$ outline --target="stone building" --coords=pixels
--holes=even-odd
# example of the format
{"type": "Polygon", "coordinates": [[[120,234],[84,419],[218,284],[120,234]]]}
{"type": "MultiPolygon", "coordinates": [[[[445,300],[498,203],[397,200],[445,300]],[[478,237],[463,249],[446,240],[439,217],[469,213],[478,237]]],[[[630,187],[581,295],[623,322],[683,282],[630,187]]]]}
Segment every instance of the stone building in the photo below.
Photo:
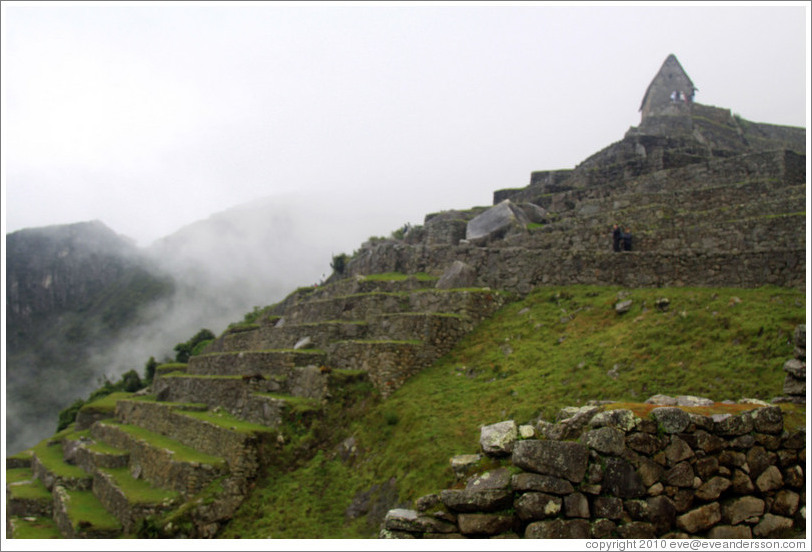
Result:
{"type": "Polygon", "coordinates": [[[666,59],[647,89],[641,104],[640,110],[642,114],[641,123],[651,116],[688,114],[696,89],[697,90],[675,56],[671,53],[666,59]]]}

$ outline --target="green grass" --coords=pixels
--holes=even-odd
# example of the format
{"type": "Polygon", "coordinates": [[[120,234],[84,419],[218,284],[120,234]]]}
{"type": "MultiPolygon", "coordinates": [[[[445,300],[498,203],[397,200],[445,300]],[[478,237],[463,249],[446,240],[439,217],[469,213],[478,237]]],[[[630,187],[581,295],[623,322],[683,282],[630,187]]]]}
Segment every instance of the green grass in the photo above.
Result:
{"type": "Polygon", "coordinates": [[[121,530],[121,524],[114,516],[106,511],[97,498],[93,495],[92,491],[72,491],[68,490],[67,492],[70,499],[67,511],[73,528],[81,531],[83,526],[89,524],[94,530],[109,531],[121,530]]]}
{"type": "MultiPolygon", "coordinates": [[[[368,538],[377,532],[362,519],[345,523],[345,510],[354,496],[396,477],[399,501],[404,503],[451,486],[455,482],[448,461],[454,455],[478,452],[479,426],[511,419],[523,424],[541,417],[550,420],[562,406],[580,406],[592,398],[636,404],[655,394],[704,396],[717,401],[751,398],[769,399],[782,394],[784,375],[782,365],[793,355],[792,332],[805,318],[805,294],[798,290],[770,287],[756,289],[684,288],[622,290],[616,287],[573,286],[540,288],[523,300],[508,304],[461,341],[448,355],[417,375],[385,401],[369,399],[358,409],[356,418],[335,426],[335,442],[321,443],[324,451],[290,471],[271,468],[221,536],[293,538],[368,538]],[[330,451],[348,434],[357,440],[358,457],[346,463],[330,451]],[[630,312],[619,316],[613,308],[621,291],[634,302],[630,312]],[[655,307],[656,299],[668,297],[671,306],[663,313],[655,307]]],[[[788,423],[803,423],[804,409],[787,405],[788,423]]]]}
{"type": "Polygon", "coordinates": [[[86,472],[77,466],[68,464],[64,461],[62,448],[61,444],[50,444],[51,439],[47,439],[36,445],[33,449],[36,456],[46,469],[58,477],[68,479],[82,479],[91,477],[86,472]]]}
{"type": "Polygon", "coordinates": [[[42,482],[34,478],[32,471],[28,468],[6,469],[6,483],[10,498],[33,500],[42,500],[51,501],[51,495],[42,482]]]}
{"type": "Polygon", "coordinates": [[[13,534],[7,535],[11,538],[18,539],[56,539],[63,538],[53,519],[41,517],[36,517],[32,519],[24,518],[14,518],[13,526],[14,524],[13,534]]]}
{"type": "Polygon", "coordinates": [[[108,413],[112,415],[115,411],[117,401],[123,399],[130,398],[133,393],[123,392],[115,392],[89,403],[87,403],[81,407],[80,411],[88,413],[108,413]]]}
{"type": "Polygon", "coordinates": [[[136,438],[144,441],[157,448],[169,450],[173,453],[173,460],[181,462],[197,462],[202,464],[221,465],[226,462],[223,458],[203,453],[189,447],[160,434],[152,432],[137,426],[117,423],[109,421],[104,423],[110,426],[114,426],[136,438]]]}
{"type": "Polygon", "coordinates": [[[178,413],[188,417],[214,424],[227,429],[247,434],[265,433],[272,432],[272,428],[242,420],[226,412],[222,411],[215,412],[211,411],[183,411],[178,413]]]}
{"type": "Polygon", "coordinates": [[[149,504],[157,504],[167,500],[173,500],[179,496],[179,492],[154,487],[144,480],[134,479],[130,474],[128,468],[106,469],[98,469],[111,476],[117,487],[123,491],[130,503],[149,504]]]}

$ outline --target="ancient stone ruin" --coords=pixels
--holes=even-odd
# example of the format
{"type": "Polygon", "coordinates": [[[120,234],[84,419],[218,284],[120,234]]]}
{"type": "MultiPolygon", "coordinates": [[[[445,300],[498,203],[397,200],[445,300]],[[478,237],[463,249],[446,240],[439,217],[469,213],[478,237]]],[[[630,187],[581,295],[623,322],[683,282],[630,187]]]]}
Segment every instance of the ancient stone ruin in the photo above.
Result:
{"type": "MultiPolygon", "coordinates": [[[[532,172],[528,186],[495,191],[493,205],[431,214],[401,237],[367,242],[323,286],[298,289],[252,324],[236,324],[186,364],[161,365],[148,392],[84,405],[73,427],[7,461],[7,527],[11,536],[49,520],[63,537],[104,538],[135,534],[165,537],[214,537],[247,496],[257,475],[283,448],[292,431],[306,431],[333,406],[345,407],[371,392],[385,398],[446,352],[509,299],[546,284],[595,284],[634,287],[675,286],[805,286],[805,129],[748,122],[727,110],[696,103],[693,84],[674,56],[669,56],[643,97],[641,124],[573,169],[532,172]],[[634,237],[632,251],[613,252],[610,230],[614,222],[629,228],[634,237]],[[174,512],[172,521],[155,527],[151,519],[174,512]]],[[[649,417],[592,408],[569,410],[560,422],[518,426],[513,420],[483,429],[480,453],[451,460],[462,485],[419,500],[415,510],[392,510],[386,518],[383,537],[511,536],[553,538],[692,536],[749,538],[781,535],[805,516],[805,433],[784,433],[780,409],[771,405],[725,419],[688,414],[676,406],[660,406],[649,417]],[[501,465],[465,479],[486,460],[501,465]]],[[[796,357],[786,363],[785,400],[805,400],[805,328],[796,331],[796,357]]]]}
{"type": "Polygon", "coordinates": [[[742,539],[790,536],[795,525],[805,526],[805,430],[785,433],[781,408],[767,405],[738,415],[704,416],[687,412],[675,406],[657,406],[647,417],[639,417],[629,410],[605,410],[592,406],[562,410],[560,422],[519,426],[512,420],[482,427],[479,454],[452,458],[451,463],[460,476],[461,485],[416,500],[416,509],[395,509],[388,512],[381,533],[381,538],[625,538],[681,538],[742,539]],[[488,461],[499,466],[467,475],[488,461]]]}

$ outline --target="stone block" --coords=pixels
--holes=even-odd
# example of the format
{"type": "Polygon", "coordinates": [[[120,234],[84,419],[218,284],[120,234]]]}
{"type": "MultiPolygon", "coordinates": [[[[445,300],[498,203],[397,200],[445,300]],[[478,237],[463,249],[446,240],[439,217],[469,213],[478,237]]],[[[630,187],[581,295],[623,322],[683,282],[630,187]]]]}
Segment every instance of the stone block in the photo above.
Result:
{"type": "Polygon", "coordinates": [[[687,412],[675,407],[659,407],[651,411],[651,415],[658,423],[664,432],[669,434],[680,433],[686,429],[690,423],[690,418],[687,412]]]}
{"type": "Polygon", "coordinates": [[[449,289],[474,287],[476,283],[477,277],[476,270],[470,265],[456,259],[445,271],[435,285],[436,289],[449,289]]]}
{"type": "Polygon", "coordinates": [[[765,502],[757,497],[751,496],[744,496],[725,503],[722,509],[722,519],[726,524],[733,525],[737,525],[748,519],[760,516],[764,513],[765,507],[765,502]]]}
{"type": "Polygon", "coordinates": [[[589,504],[588,500],[584,494],[580,493],[574,493],[565,496],[563,501],[564,505],[564,513],[567,518],[590,518],[589,504]]]}
{"type": "Polygon", "coordinates": [[[458,524],[460,531],[463,535],[496,535],[510,531],[514,528],[515,520],[514,516],[492,514],[470,513],[462,514],[458,517],[458,524]]]}
{"type": "Polygon", "coordinates": [[[613,520],[617,520],[621,519],[623,512],[623,500],[617,497],[605,496],[599,496],[593,499],[593,512],[595,517],[600,518],[604,518],[613,520]]]}
{"type": "Polygon", "coordinates": [[[776,538],[781,536],[792,529],[793,525],[793,521],[789,518],[768,513],[764,515],[757,525],[753,529],[753,536],[760,538],[776,538]]]}
{"type": "Polygon", "coordinates": [[[523,210],[509,200],[505,200],[470,220],[467,224],[465,238],[472,243],[486,243],[493,240],[502,238],[509,234],[525,232],[529,220],[523,210]]]}
{"type": "Polygon", "coordinates": [[[557,516],[562,509],[563,501],[561,497],[537,492],[529,492],[523,494],[516,499],[514,503],[515,510],[518,517],[524,521],[540,520],[557,516]]]}
{"type": "Polygon", "coordinates": [[[512,476],[512,486],[515,491],[522,492],[532,491],[559,495],[563,495],[573,493],[574,489],[571,483],[565,479],[547,475],[523,472],[512,476]]]}
{"type": "Polygon", "coordinates": [[[514,420],[510,420],[481,427],[480,445],[484,453],[490,456],[500,456],[510,454],[514,445],[518,438],[518,428],[514,420]]]}
{"type": "Polygon", "coordinates": [[[735,526],[727,525],[718,525],[712,528],[711,528],[708,534],[708,538],[713,539],[752,539],[752,531],[748,525],[739,525],[735,526]]]}
{"type": "Polygon", "coordinates": [[[603,488],[610,494],[622,498],[636,498],[644,496],[646,492],[646,486],[644,485],[640,476],[631,464],[625,459],[611,457],[606,460],[606,464],[603,482],[603,488]]]}
{"type": "Polygon", "coordinates": [[[590,524],[587,520],[579,519],[570,519],[568,520],[556,519],[530,523],[525,530],[525,538],[546,539],[588,539],[590,535],[590,524]]]}
{"type": "Polygon", "coordinates": [[[602,427],[588,431],[581,436],[580,442],[601,453],[619,456],[623,454],[625,449],[625,433],[622,431],[613,427],[602,427]]]}
{"type": "Polygon", "coordinates": [[[717,523],[722,519],[720,507],[719,503],[715,502],[694,509],[676,518],[676,524],[678,528],[690,534],[694,534],[708,529],[717,523]]]}
{"type": "Polygon", "coordinates": [[[572,442],[546,441],[536,440],[525,440],[516,442],[513,449],[512,461],[515,466],[532,472],[564,478],[572,482],[580,482],[586,472],[588,460],[588,449],[583,445],[572,442]]]}

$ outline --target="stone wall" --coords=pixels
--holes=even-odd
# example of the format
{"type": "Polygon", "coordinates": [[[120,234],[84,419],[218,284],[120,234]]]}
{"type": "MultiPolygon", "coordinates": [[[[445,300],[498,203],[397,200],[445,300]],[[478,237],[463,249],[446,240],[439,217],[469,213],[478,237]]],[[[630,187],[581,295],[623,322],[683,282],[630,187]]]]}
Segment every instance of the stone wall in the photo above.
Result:
{"type": "Polygon", "coordinates": [[[91,434],[93,438],[104,442],[114,447],[130,451],[130,470],[135,478],[142,478],[159,487],[180,492],[185,495],[190,496],[200,491],[204,486],[217,477],[226,473],[225,464],[216,465],[193,463],[175,460],[173,451],[156,446],[121,429],[114,424],[98,422],[91,427],[91,434]]]}
{"type": "Polygon", "coordinates": [[[784,432],[782,409],[767,405],[738,415],[702,416],[677,407],[659,406],[642,420],[628,410],[601,411],[598,407],[565,409],[561,422],[519,426],[512,420],[481,428],[480,455],[452,459],[452,466],[469,465],[475,471],[484,456],[503,465],[469,477],[462,488],[452,488],[418,499],[415,510],[399,509],[388,512],[381,534],[382,538],[453,538],[478,537],[571,538],[765,538],[792,535],[793,529],[805,526],[805,430],[784,432]]]}

